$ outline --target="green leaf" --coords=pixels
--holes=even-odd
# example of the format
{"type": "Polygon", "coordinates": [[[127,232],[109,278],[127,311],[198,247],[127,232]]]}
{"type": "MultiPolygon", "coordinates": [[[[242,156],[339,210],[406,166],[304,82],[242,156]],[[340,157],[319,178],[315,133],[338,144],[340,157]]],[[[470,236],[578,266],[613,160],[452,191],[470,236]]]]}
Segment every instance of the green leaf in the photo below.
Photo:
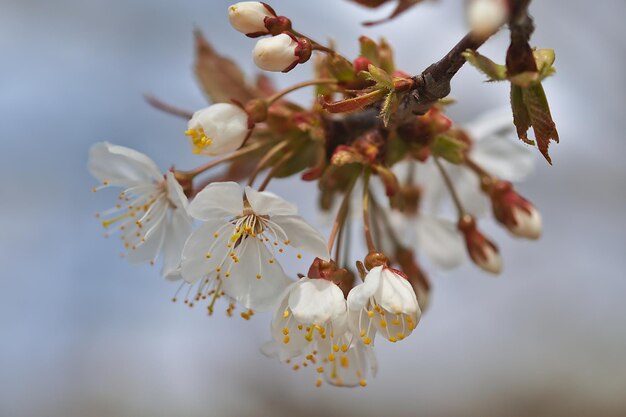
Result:
{"type": "Polygon", "coordinates": [[[389,43],[387,42],[385,38],[381,38],[379,44],[378,49],[380,60],[380,67],[385,71],[391,75],[395,70],[394,58],[393,54],[393,50],[389,43]]]}
{"type": "Polygon", "coordinates": [[[352,64],[344,58],[338,55],[334,55],[328,57],[328,66],[331,74],[335,78],[340,82],[350,82],[355,80],[356,76],[354,72],[354,68],[352,64]]]}
{"type": "Polygon", "coordinates": [[[475,51],[468,50],[463,53],[464,58],[472,65],[482,72],[488,77],[490,81],[501,81],[507,79],[507,73],[506,66],[497,64],[496,63],[475,51]]]}
{"type": "Polygon", "coordinates": [[[438,135],[431,146],[431,151],[434,156],[440,157],[453,164],[460,164],[464,162],[465,158],[464,154],[467,148],[467,144],[460,140],[450,136],[444,135],[438,135]]]}
{"type": "Polygon", "coordinates": [[[375,82],[377,88],[386,89],[390,91],[395,90],[394,82],[392,77],[388,73],[382,69],[370,64],[368,67],[368,71],[367,78],[375,82]]]}
{"type": "Polygon", "coordinates": [[[383,120],[384,126],[388,127],[392,115],[395,111],[397,107],[398,99],[398,95],[395,91],[390,91],[386,96],[382,107],[380,112],[380,116],[383,120]]]}
{"type": "Polygon", "coordinates": [[[362,36],[359,38],[360,48],[360,55],[366,58],[370,61],[375,65],[380,65],[380,59],[377,45],[375,41],[370,38],[366,36],[362,36]]]}

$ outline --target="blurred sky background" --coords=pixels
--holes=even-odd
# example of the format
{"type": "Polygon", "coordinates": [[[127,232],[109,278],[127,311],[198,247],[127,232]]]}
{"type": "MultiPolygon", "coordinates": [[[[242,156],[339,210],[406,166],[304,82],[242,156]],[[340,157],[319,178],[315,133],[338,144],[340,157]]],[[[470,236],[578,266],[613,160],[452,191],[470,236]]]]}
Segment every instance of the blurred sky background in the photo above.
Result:
{"type": "MultiPolygon", "coordinates": [[[[435,275],[432,305],[413,337],[396,345],[378,343],[380,373],[365,389],[315,389],[313,374],[296,374],[287,366],[261,356],[257,348],[268,336],[268,317],[227,319],[221,310],[212,318],[169,301],[176,287],[158,278],[158,268],[131,266],[119,258],[120,244],[113,238],[106,240],[93,213],[109,206],[115,193],[94,195],[86,164],[90,144],[103,139],[149,153],[164,170],[174,162],[182,169],[198,165],[202,159],[190,153],[183,134],[185,122],[150,108],[141,97],[146,92],[185,108],[196,109],[206,104],[192,76],[193,27],[201,29],[220,51],[236,58],[251,75],[255,71],[249,55],[254,43],[230,28],[225,14],[229,1],[82,0],[0,0],[0,263],[0,417],[147,416],[433,416],[626,416],[626,176],[624,127],[626,48],[626,3],[622,0],[587,1],[575,0],[534,1],[531,10],[537,23],[533,44],[556,49],[558,74],[544,83],[562,141],[550,148],[555,166],[549,168],[537,151],[537,173],[519,189],[542,210],[545,236],[537,243],[515,241],[494,227],[488,230],[499,242],[506,261],[504,274],[495,280],[469,265],[452,273],[435,275]]],[[[271,3],[282,14],[290,16],[299,30],[321,40],[334,38],[343,54],[355,56],[358,35],[386,36],[395,47],[398,66],[415,74],[442,56],[466,31],[459,0],[424,3],[391,23],[363,29],[358,22],[387,15],[389,6],[374,13],[343,0],[298,1],[276,0],[271,3]]],[[[469,121],[483,111],[508,105],[506,85],[484,85],[482,76],[467,66],[453,82],[453,95],[460,102],[450,110],[457,121],[469,121]]],[[[305,216],[316,221],[312,193],[295,193],[292,181],[278,181],[269,188],[298,203],[305,216]]],[[[480,50],[493,58],[503,58],[508,36],[504,32],[480,50]]],[[[273,76],[282,87],[310,76],[310,65],[302,65],[286,76],[273,76]]]]}

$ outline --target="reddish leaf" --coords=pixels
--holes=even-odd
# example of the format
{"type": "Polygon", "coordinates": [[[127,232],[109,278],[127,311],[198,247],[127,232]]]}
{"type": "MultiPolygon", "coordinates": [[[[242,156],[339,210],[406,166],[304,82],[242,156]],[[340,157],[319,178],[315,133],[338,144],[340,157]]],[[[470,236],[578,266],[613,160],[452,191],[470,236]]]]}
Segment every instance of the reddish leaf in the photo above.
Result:
{"type": "Polygon", "coordinates": [[[552,118],[548,102],[543,88],[541,84],[538,84],[523,90],[523,97],[533,128],[537,145],[539,149],[549,163],[551,164],[551,159],[548,153],[550,141],[553,140],[558,143],[559,138],[555,123],[552,118]]]}
{"type": "Polygon", "coordinates": [[[196,54],[195,73],[204,92],[212,102],[227,102],[233,99],[243,103],[258,96],[256,90],[246,84],[244,75],[235,62],[217,53],[214,49],[198,30],[195,32],[196,54]]]}

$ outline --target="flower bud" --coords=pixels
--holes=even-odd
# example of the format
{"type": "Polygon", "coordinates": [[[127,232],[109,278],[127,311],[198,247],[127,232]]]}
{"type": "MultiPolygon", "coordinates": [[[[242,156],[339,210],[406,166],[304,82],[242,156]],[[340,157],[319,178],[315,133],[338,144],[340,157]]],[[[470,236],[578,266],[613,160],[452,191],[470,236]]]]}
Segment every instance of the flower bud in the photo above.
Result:
{"type": "Polygon", "coordinates": [[[497,247],[480,232],[477,228],[476,222],[472,216],[467,215],[459,220],[458,227],[464,236],[467,249],[471,259],[479,267],[487,272],[494,274],[499,274],[502,270],[502,260],[497,247]]]}
{"type": "Polygon", "coordinates": [[[192,152],[210,155],[219,155],[237,150],[243,143],[247,137],[249,132],[248,115],[244,110],[237,106],[229,103],[217,103],[194,113],[188,124],[188,129],[185,133],[190,139],[194,148],[192,152]]]}
{"type": "Polygon", "coordinates": [[[367,58],[362,56],[357,57],[353,62],[354,71],[356,75],[362,71],[367,71],[370,64],[372,66],[372,62],[367,58]]]}
{"type": "Polygon", "coordinates": [[[255,37],[270,34],[266,26],[266,19],[276,18],[276,15],[273,9],[264,3],[251,1],[240,2],[230,6],[228,10],[229,20],[232,26],[238,31],[251,37],[255,37]]]}
{"type": "Polygon", "coordinates": [[[312,51],[312,47],[309,41],[304,38],[299,39],[292,35],[287,33],[282,33],[278,35],[270,38],[265,38],[258,41],[253,51],[253,58],[255,63],[259,68],[267,71],[280,72],[287,72],[294,68],[297,64],[306,62],[310,58],[312,51]]]}
{"type": "Polygon", "coordinates": [[[517,193],[510,182],[504,181],[498,181],[491,187],[491,198],[494,215],[498,221],[506,227],[513,235],[529,239],[538,239],[542,233],[542,220],[539,211],[528,201],[517,193]]]}
{"type": "Polygon", "coordinates": [[[468,21],[472,31],[476,35],[480,37],[487,37],[494,33],[508,20],[509,10],[506,0],[472,0],[468,6],[467,15],[468,21]]]}

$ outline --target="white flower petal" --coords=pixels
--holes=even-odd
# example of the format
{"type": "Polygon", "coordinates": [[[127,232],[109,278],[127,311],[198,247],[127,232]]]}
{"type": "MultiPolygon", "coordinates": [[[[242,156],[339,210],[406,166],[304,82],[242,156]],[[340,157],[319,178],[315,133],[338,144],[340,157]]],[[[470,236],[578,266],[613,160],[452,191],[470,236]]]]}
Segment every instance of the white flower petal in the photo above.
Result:
{"type": "Polygon", "coordinates": [[[255,190],[248,186],[245,189],[245,193],[248,201],[253,211],[259,215],[293,215],[297,214],[297,210],[296,206],[286,201],[275,194],[268,191],[264,191],[260,192],[255,190]]]}
{"type": "Polygon", "coordinates": [[[383,267],[381,265],[370,270],[366,276],[364,282],[352,288],[347,297],[347,305],[350,311],[359,311],[367,306],[371,297],[377,292],[380,285],[383,267]]]}
{"type": "Polygon", "coordinates": [[[466,252],[463,238],[461,234],[454,223],[448,220],[426,215],[421,215],[415,221],[415,229],[418,246],[433,264],[444,269],[451,269],[459,266],[464,262],[466,252]]]}
{"type": "Polygon", "coordinates": [[[388,268],[384,268],[381,274],[380,285],[377,292],[374,297],[380,306],[391,313],[397,314],[401,313],[411,315],[419,311],[419,308],[416,296],[412,287],[408,281],[388,268]]]}
{"type": "Polygon", "coordinates": [[[240,261],[233,266],[229,277],[222,277],[222,288],[225,293],[244,307],[260,311],[270,310],[280,295],[291,282],[282,269],[279,263],[275,260],[270,263],[272,255],[264,245],[254,238],[244,238],[241,244],[242,246],[238,255],[240,261]]]}
{"type": "Polygon", "coordinates": [[[241,187],[235,182],[218,182],[216,183],[211,183],[198,193],[189,205],[188,211],[191,216],[197,219],[206,221],[212,219],[230,217],[241,214],[243,210],[243,197],[241,187]]]}
{"type": "Polygon", "coordinates": [[[184,280],[189,283],[194,283],[210,273],[213,273],[225,258],[229,249],[227,245],[230,239],[230,235],[233,230],[232,225],[221,219],[210,219],[190,235],[185,244],[182,252],[181,271],[184,280]],[[225,229],[215,238],[215,233],[225,226],[225,229]]]}
{"type": "Polygon", "coordinates": [[[301,323],[325,325],[327,321],[338,319],[346,314],[346,305],[343,294],[337,285],[329,281],[322,279],[316,279],[302,278],[294,287],[290,292],[288,304],[295,318],[301,323]]]}
{"type": "Polygon", "coordinates": [[[166,232],[166,237],[163,243],[163,262],[162,275],[169,279],[175,280],[181,278],[180,269],[180,265],[182,257],[182,251],[186,241],[191,233],[192,229],[192,220],[183,209],[177,209],[172,212],[170,221],[167,226],[166,232]]]}
{"type": "Polygon", "coordinates": [[[300,216],[292,215],[274,215],[269,219],[283,229],[289,240],[289,245],[297,249],[311,254],[324,260],[329,260],[330,257],[325,240],[320,233],[306,222],[300,216]]]}
{"type": "Polygon", "coordinates": [[[90,150],[88,166],[92,175],[102,182],[106,181],[112,185],[124,185],[142,182],[147,182],[149,183],[162,180],[162,174],[154,162],[148,156],[135,150],[125,147],[111,144],[107,142],[101,142],[93,145],[90,150]]]}
{"type": "Polygon", "coordinates": [[[171,202],[178,208],[186,211],[188,206],[188,200],[185,194],[181,185],[179,184],[174,175],[171,171],[168,171],[166,175],[168,197],[171,202]]]}
{"type": "Polygon", "coordinates": [[[528,177],[534,168],[535,158],[533,152],[528,148],[523,145],[511,135],[493,135],[476,142],[470,151],[470,157],[487,172],[497,177],[510,181],[517,182],[522,181],[528,177]]]}
{"type": "MultiPolygon", "coordinates": [[[[150,231],[146,233],[144,241],[134,249],[131,248],[128,253],[127,258],[129,262],[136,263],[151,261],[155,260],[159,254],[162,247],[165,236],[166,236],[167,224],[166,218],[164,217],[151,227],[150,231]]],[[[164,208],[160,210],[167,210],[164,208]]]]}

